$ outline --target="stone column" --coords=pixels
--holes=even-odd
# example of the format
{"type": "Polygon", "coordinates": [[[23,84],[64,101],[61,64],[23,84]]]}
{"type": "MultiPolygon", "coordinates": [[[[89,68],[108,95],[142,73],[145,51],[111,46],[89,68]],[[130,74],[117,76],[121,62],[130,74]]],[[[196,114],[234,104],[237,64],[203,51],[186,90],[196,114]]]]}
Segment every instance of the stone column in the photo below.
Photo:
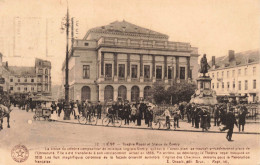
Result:
{"type": "Polygon", "coordinates": [[[176,77],[175,78],[177,82],[180,82],[179,71],[179,57],[178,56],[174,57],[176,58],[176,77]]]}
{"type": "Polygon", "coordinates": [[[155,82],[156,81],[155,72],[155,55],[152,55],[152,81],[155,82]]]}
{"type": "Polygon", "coordinates": [[[118,81],[117,70],[117,53],[114,53],[114,81],[117,82],[118,81]]]}
{"type": "Polygon", "coordinates": [[[189,82],[191,80],[190,69],[190,57],[186,57],[187,61],[187,78],[189,82]]]}
{"type": "Polygon", "coordinates": [[[141,85],[140,87],[139,85],[140,93],[139,97],[144,98],[144,89],[141,85]]]}
{"type": "Polygon", "coordinates": [[[118,97],[118,88],[113,86],[114,90],[113,100],[114,99],[113,101],[116,101],[118,97]]]}
{"type": "Polygon", "coordinates": [[[99,94],[98,92],[99,96],[99,101],[104,102],[104,86],[100,85],[99,86],[99,94]]]}
{"type": "Polygon", "coordinates": [[[131,87],[128,87],[127,85],[127,100],[131,101],[131,87]]]}
{"type": "Polygon", "coordinates": [[[127,54],[127,82],[131,82],[130,69],[130,54],[127,54]]]}
{"type": "Polygon", "coordinates": [[[164,56],[164,77],[165,83],[168,83],[167,70],[167,56],[164,56]]]}
{"type": "Polygon", "coordinates": [[[144,55],[140,54],[140,82],[144,82],[143,69],[143,56],[144,55]]]}
{"type": "Polygon", "coordinates": [[[101,52],[101,76],[104,77],[104,52],[101,52]]]}

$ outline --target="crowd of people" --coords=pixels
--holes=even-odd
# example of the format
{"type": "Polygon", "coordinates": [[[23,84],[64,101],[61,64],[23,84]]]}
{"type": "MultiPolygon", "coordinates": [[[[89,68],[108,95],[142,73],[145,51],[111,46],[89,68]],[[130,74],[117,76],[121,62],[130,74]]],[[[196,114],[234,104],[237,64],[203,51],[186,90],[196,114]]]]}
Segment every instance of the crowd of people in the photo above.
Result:
{"type": "MultiPolygon", "coordinates": [[[[180,128],[180,124],[179,120],[184,120],[191,124],[191,126],[197,129],[201,128],[203,132],[204,131],[208,131],[211,127],[211,120],[213,119],[212,124],[217,127],[224,126],[221,131],[228,129],[227,139],[231,141],[234,125],[237,125],[239,132],[245,130],[246,118],[248,111],[245,105],[229,106],[231,105],[223,103],[221,104],[217,104],[213,107],[209,106],[197,105],[193,103],[179,102],[181,103],[175,105],[161,108],[155,105],[141,100],[135,103],[131,103],[127,101],[121,101],[109,103],[102,105],[100,101],[94,104],[90,101],[81,101],[70,101],[70,113],[75,117],[73,118],[78,119],[80,115],[85,116],[88,120],[91,117],[95,117],[98,119],[102,119],[102,114],[106,114],[111,117],[113,123],[115,118],[119,118],[123,120],[125,125],[130,125],[128,124],[133,123],[137,126],[142,126],[142,119],[147,126],[148,127],[152,127],[153,123],[157,123],[158,117],[165,117],[166,126],[169,130],[171,125],[171,119],[173,122],[174,129],[180,128]]],[[[60,101],[58,103],[52,102],[51,107],[51,114],[57,114],[58,117],[60,117],[61,113],[64,109],[64,102],[60,101]]],[[[33,109],[36,105],[28,105],[29,109],[33,109]]]]}

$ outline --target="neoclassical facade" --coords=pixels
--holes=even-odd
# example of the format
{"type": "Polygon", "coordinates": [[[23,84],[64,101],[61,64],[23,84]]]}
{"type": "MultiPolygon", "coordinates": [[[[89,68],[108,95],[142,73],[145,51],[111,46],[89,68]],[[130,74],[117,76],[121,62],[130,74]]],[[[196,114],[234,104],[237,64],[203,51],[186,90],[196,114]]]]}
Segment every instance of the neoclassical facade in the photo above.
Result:
{"type": "MultiPolygon", "coordinates": [[[[70,100],[86,100],[97,101],[116,100],[119,98],[126,99],[130,101],[136,101],[141,97],[147,99],[152,94],[151,89],[155,81],[170,86],[172,81],[182,82],[187,81],[191,82],[197,78],[198,64],[198,49],[192,46],[188,43],[168,41],[168,36],[130,23],[125,21],[116,21],[108,25],[90,29],[82,40],[75,40],[70,51],[69,62],[69,74],[70,96],[70,100]]],[[[63,84],[65,81],[65,67],[63,64],[63,84]]]]}

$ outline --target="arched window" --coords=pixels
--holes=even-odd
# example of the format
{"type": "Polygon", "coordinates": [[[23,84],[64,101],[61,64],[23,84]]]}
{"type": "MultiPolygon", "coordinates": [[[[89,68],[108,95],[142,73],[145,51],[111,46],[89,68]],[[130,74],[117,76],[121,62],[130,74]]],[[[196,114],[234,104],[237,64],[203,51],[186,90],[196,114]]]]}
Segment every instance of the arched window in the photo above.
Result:
{"type": "Polygon", "coordinates": [[[45,69],[45,74],[48,75],[48,69],[45,69]]]}
{"type": "Polygon", "coordinates": [[[107,85],[105,88],[104,93],[104,99],[105,101],[112,100],[113,100],[114,90],[114,89],[111,85],[107,85]]]}
{"type": "Polygon", "coordinates": [[[148,99],[151,95],[152,97],[152,90],[150,86],[146,86],[144,89],[144,99],[148,99]]]}
{"type": "Polygon", "coordinates": [[[138,101],[139,99],[139,93],[140,95],[139,87],[137,86],[133,86],[131,89],[131,101],[138,101]]]}
{"type": "Polygon", "coordinates": [[[83,101],[87,100],[91,100],[91,91],[90,87],[86,86],[83,86],[81,90],[81,100],[83,101]]]}
{"type": "Polygon", "coordinates": [[[120,85],[122,86],[119,86],[118,91],[118,98],[122,98],[122,100],[126,100],[127,96],[127,89],[124,85],[120,85]]]}

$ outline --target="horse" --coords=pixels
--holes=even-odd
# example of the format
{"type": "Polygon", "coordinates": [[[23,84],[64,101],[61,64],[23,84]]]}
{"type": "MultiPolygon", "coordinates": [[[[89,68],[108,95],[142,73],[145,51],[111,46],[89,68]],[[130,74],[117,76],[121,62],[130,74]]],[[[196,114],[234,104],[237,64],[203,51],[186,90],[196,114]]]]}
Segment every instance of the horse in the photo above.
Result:
{"type": "Polygon", "coordinates": [[[3,129],[3,120],[6,116],[7,118],[7,125],[8,123],[7,127],[10,128],[9,120],[10,118],[10,113],[12,110],[11,111],[10,106],[8,107],[1,104],[0,105],[0,121],[1,119],[0,126],[0,130],[3,129]]]}

